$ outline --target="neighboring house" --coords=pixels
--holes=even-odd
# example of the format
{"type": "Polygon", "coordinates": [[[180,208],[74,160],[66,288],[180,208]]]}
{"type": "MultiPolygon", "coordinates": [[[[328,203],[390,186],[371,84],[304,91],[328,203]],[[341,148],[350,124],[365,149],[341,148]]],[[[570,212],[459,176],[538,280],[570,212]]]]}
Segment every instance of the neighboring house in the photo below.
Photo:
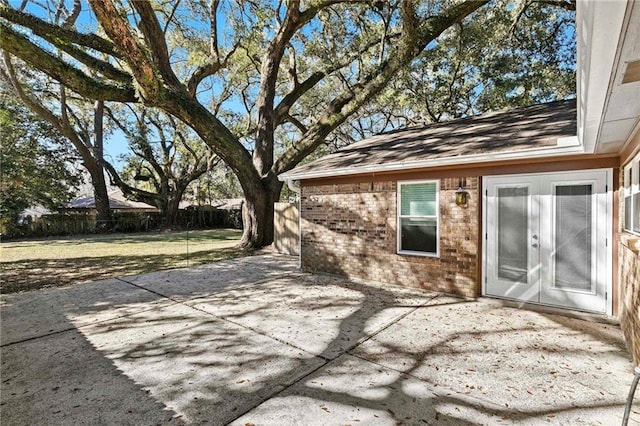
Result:
{"type": "MultiPolygon", "coordinates": [[[[160,211],[157,208],[146,203],[127,200],[120,189],[116,189],[108,192],[109,204],[111,210],[117,213],[155,213],[160,211]]],[[[75,199],[60,209],[62,212],[71,213],[81,213],[95,215],[96,213],[94,196],[92,195],[75,199]]]]}
{"type": "MultiPolygon", "coordinates": [[[[640,2],[578,2],[577,18],[578,40],[578,100],[562,101],[379,135],[349,146],[337,152],[279,176],[284,181],[299,181],[301,193],[301,258],[302,268],[474,297],[481,295],[620,317],[628,340],[639,342],[640,266],[638,255],[640,236],[640,2]]],[[[636,360],[640,360],[640,350],[636,342],[636,360]]]]}

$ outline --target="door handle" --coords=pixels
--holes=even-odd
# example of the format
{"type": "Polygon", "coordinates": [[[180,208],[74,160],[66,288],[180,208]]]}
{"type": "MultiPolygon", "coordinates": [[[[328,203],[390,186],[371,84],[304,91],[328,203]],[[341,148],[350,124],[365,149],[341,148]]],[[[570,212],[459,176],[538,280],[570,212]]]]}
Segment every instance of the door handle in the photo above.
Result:
{"type": "Polygon", "coordinates": [[[538,244],[537,243],[533,243],[532,246],[534,248],[538,248],[538,244]]]}

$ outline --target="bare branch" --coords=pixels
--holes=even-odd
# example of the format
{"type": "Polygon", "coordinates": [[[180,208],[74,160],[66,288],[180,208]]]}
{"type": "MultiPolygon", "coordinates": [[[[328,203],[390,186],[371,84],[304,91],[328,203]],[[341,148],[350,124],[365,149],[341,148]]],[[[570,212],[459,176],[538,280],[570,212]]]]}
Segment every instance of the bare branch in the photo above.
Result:
{"type": "Polygon", "coordinates": [[[62,134],[69,139],[76,148],[81,156],[86,161],[92,159],[92,153],[88,148],[73,130],[69,123],[57,116],[40,102],[27,95],[23,89],[21,83],[18,79],[12,64],[10,55],[5,51],[3,54],[3,59],[6,72],[2,73],[4,79],[6,79],[12,89],[21,101],[30,108],[38,115],[53,125],[62,134]]]}
{"type": "Polygon", "coordinates": [[[165,38],[170,24],[180,4],[180,0],[174,2],[173,7],[168,17],[167,18],[165,25],[162,31],[165,38]]]}
{"type": "Polygon", "coordinates": [[[308,128],[301,122],[296,118],[293,116],[287,113],[286,120],[287,121],[291,123],[303,134],[305,134],[308,130],[308,128]]]}
{"type": "Polygon", "coordinates": [[[64,21],[62,26],[66,28],[71,28],[74,26],[77,19],[78,18],[81,11],[82,5],[81,0],[74,0],[73,7],[71,14],[64,21]]]}
{"type": "Polygon", "coordinates": [[[289,59],[288,74],[290,86],[292,91],[295,90],[296,86],[299,84],[296,63],[296,56],[294,47],[290,44],[288,48],[289,54],[289,59]]]}

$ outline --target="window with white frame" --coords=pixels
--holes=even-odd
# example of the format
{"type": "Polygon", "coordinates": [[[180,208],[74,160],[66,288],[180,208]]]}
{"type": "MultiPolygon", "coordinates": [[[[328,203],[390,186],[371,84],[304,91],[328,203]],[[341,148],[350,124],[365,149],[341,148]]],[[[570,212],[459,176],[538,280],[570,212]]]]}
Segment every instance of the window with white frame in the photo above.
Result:
{"type": "Polygon", "coordinates": [[[624,167],[623,173],[624,201],[624,229],[629,232],[640,234],[640,155],[638,155],[628,165],[624,167]]]}
{"type": "Polygon", "coordinates": [[[439,256],[439,207],[438,203],[439,181],[435,180],[427,181],[407,181],[398,183],[398,232],[397,251],[401,254],[406,254],[428,256],[439,256]]]}

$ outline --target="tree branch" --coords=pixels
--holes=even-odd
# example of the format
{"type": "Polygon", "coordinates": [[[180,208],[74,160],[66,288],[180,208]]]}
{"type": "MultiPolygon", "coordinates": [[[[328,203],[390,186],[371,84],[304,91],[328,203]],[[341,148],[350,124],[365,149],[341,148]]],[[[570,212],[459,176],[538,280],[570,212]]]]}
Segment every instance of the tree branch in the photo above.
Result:
{"type": "Polygon", "coordinates": [[[308,130],[299,142],[284,152],[274,164],[270,173],[276,175],[291,169],[322,143],[328,134],[336,128],[382,90],[398,71],[408,64],[422,52],[427,45],[453,24],[461,21],[467,16],[486,4],[488,0],[464,2],[450,7],[439,16],[428,18],[421,23],[415,13],[413,1],[408,0],[402,3],[403,27],[403,32],[398,51],[373,72],[358,84],[346,89],[333,100],[329,104],[321,116],[308,130]]]}
{"type": "Polygon", "coordinates": [[[116,51],[112,42],[94,34],[86,34],[80,33],[70,28],[51,24],[32,15],[12,8],[4,4],[0,4],[0,17],[5,19],[10,22],[27,28],[40,37],[61,40],[71,40],[76,44],[116,57],[120,57],[116,51]]]}
{"type": "Polygon", "coordinates": [[[576,9],[576,0],[532,0],[538,3],[550,5],[560,7],[566,10],[573,11],[577,10],[576,9]]]}
{"type": "Polygon", "coordinates": [[[140,90],[140,95],[144,98],[146,102],[152,104],[156,103],[163,92],[163,87],[162,80],[157,75],[144,47],[140,45],[134,36],[129,24],[119,13],[112,0],[93,0],[91,5],[97,18],[105,32],[117,47],[125,55],[124,59],[131,69],[134,79],[138,83],[140,90]]]}
{"type": "Polygon", "coordinates": [[[129,84],[117,85],[104,83],[87,75],[59,58],[54,56],[32,43],[26,38],[0,22],[0,48],[19,58],[80,94],[88,98],[124,102],[137,102],[133,87],[129,84]]]}
{"type": "Polygon", "coordinates": [[[170,64],[169,55],[165,39],[165,35],[160,25],[154,10],[149,2],[145,1],[133,1],[132,4],[140,16],[140,20],[139,27],[144,35],[155,63],[162,77],[166,83],[176,87],[181,85],[170,64]]]}
{"type": "MultiPolygon", "coordinates": [[[[349,65],[354,60],[370,49],[378,45],[381,41],[377,40],[372,40],[357,51],[343,60],[335,63],[323,70],[315,72],[302,82],[297,84],[295,88],[285,96],[275,108],[275,124],[276,126],[285,120],[292,106],[306,93],[314,87],[327,76],[349,65]]],[[[395,33],[387,36],[387,41],[400,37],[402,33],[395,33]]]]}
{"type": "Polygon", "coordinates": [[[77,19],[78,18],[82,8],[82,5],[81,0],[74,0],[73,7],[72,11],[71,12],[68,17],[64,21],[62,26],[65,28],[73,28],[77,19]]]}
{"type": "Polygon", "coordinates": [[[0,16],[15,24],[23,26],[29,29],[36,35],[42,38],[92,69],[111,79],[125,83],[131,81],[131,76],[127,73],[118,69],[108,62],[96,58],[88,54],[81,48],[75,47],[76,44],[85,48],[94,49],[112,56],[116,56],[112,43],[93,35],[77,33],[72,27],[80,12],[81,4],[79,0],[74,0],[74,5],[72,13],[64,22],[62,27],[48,23],[32,15],[12,9],[6,6],[0,6],[0,16]],[[96,49],[95,42],[102,44],[104,49],[96,49]],[[86,43],[88,37],[91,41],[86,43]]]}
{"type": "Polygon", "coordinates": [[[285,120],[291,123],[303,134],[305,134],[308,130],[308,128],[301,122],[296,118],[289,114],[288,114],[285,120]]]}

